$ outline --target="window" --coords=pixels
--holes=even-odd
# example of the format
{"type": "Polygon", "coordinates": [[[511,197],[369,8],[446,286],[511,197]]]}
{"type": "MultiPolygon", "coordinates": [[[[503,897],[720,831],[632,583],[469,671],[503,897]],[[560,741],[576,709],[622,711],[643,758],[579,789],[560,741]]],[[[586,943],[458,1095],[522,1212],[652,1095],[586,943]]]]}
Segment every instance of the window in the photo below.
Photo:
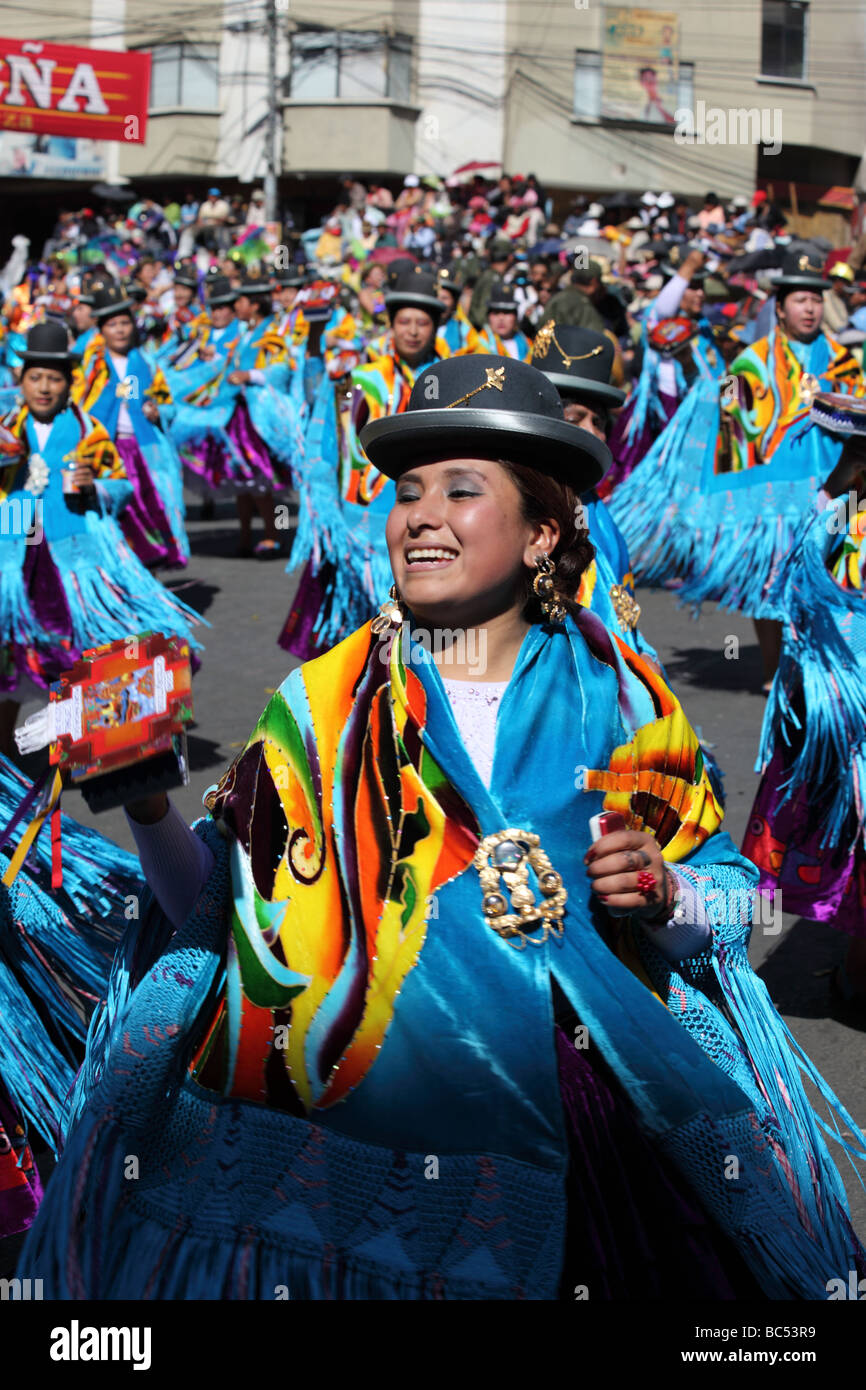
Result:
{"type": "Polygon", "coordinates": [[[379,32],[310,30],[301,30],[292,35],[290,92],[292,98],[313,101],[341,98],[360,102],[387,99],[407,104],[411,99],[411,40],[403,35],[390,37],[379,32]]]}
{"type": "Polygon", "coordinates": [[[694,64],[681,62],[678,66],[677,109],[694,110],[694,64]]]}
{"type": "Polygon", "coordinates": [[[602,73],[601,53],[578,50],[576,56],[574,91],[574,116],[580,119],[599,120],[601,113],[602,73]]]}
{"type": "Polygon", "coordinates": [[[179,43],[159,46],[152,49],[150,108],[217,110],[219,105],[218,74],[219,49],[216,44],[179,43]]]}
{"type": "Polygon", "coordinates": [[[806,52],[806,25],[808,5],[797,0],[764,0],[762,23],[762,50],[761,71],[762,75],[802,81],[806,76],[805,58],[806,52]]]}

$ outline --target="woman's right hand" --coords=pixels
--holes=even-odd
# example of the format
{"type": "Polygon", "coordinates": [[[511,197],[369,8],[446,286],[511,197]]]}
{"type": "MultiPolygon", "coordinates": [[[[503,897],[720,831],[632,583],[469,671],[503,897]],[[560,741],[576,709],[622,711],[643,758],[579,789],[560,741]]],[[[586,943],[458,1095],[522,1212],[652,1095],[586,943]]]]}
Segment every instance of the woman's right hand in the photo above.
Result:
{"type": "Polygon", "coordinates": [[[166,793],[160,792],[139,799],[126,804],[125,809],[130,818],[138,824],[151,825],[160,822],[167,814],[169,805],[166,793]]]}
{"type": "Polygon", "coordinates": [[[90,465],[86,463],[78,463],[75,468],[72,476],[75,489],[80,492],[92,489],[94,485],[94,472],[90,465]]]}

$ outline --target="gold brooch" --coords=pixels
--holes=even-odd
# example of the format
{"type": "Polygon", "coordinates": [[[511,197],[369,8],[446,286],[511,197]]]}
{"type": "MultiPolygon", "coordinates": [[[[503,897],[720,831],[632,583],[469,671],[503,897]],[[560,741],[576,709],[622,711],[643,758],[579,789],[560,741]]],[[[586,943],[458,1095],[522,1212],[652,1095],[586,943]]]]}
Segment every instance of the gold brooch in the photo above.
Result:
{"type": "Polygon", "coordinates": [[[610,595],[619,625],[623,630],[636,629],[641,611],[640,606],[627,589],[617,583],[610,588],[610,595]]]}
{"type": "Polygon", "coordinates": [[[505,366],[494,368],[485,368],[486,380],[480,385],[446,407],[450,409],[460,405],[482,391],[491,388],[503,391],[505,382],[505,366]]]}
{"type": "Polygon", "coordinates": [[[810,408],[816,395],[820,392],[821,388],[820,380],[814,374],[806,372],[802,376],[799,385],[799,393],[801,401],[806,408],[810,408]]]}
{"type": "Polygon", "coordinates": [[[511,828],[487,835],[480,844],[473,861],[480,878],[483,893],[482,908],[487,924],[502,938],[519,950],[525,949],[526,944],[543,945],[550,935],[559,940],[564,930],[562,920],[567,899],[561,876],[555,871],[547,854],[541,849],[539,837],[531,832],[511,828]],[[528,880],[530,867],[534,870],[543,898],[538,906],[528,880]],[[500,883],[501,876],[510,900],[500,883]],[[538,936],[528,934],[540,931],[538,936]]]}

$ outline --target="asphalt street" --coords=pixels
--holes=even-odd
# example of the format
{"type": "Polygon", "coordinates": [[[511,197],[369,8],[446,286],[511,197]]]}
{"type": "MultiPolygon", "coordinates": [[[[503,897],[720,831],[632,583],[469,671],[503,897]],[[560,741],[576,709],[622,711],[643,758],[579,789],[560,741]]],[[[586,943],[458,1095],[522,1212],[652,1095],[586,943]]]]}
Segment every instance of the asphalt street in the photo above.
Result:
{"type": "MultiPolygon", "coordinates": [[[[161,577],[212,625],[202,631],[203,662],[194,684],[195,723],[189,740],[191,785],[171,795],[189,821],[201,814],[201,798],[243,745],[267,699],[296,662],[275,644],[294,592],[295,577],[285,573],[285,558],[269,562],[237,557],[237,527],[231,503],[220,504],[212,521],[198,521],[198,505],[191,503],[189,526],[193,555],[186,571],[165,572],[161,577]]],[[[753,769],[764,709],[758,648],[750,620],[709,608],[695,621],[670,594],[642,592],[641,628],[656,649],[695,729],[713,749],[724,773],[727,802],[726,826],[737,844],[742,840],[757,783],[753,769]]],[[[782,927],[754,928],[751,949],[752,962],[793,1034],[859,1125],[866,1129],[865,1021],[833,1001],[829,991],[829,971],[844,953],[845,939],[828,927],[785,916],[782,927]]],[[[64,810],[132,849],[134,844],[122,811],[91,816],[79,795],[71,791],[64,798],[64,810]]],[[[866,1195],[843,1155],[839,1162],[860,1236],[866,1239],[866,1195]]],[[[24,765],[33,773],[33,759],[24,765]]]]}

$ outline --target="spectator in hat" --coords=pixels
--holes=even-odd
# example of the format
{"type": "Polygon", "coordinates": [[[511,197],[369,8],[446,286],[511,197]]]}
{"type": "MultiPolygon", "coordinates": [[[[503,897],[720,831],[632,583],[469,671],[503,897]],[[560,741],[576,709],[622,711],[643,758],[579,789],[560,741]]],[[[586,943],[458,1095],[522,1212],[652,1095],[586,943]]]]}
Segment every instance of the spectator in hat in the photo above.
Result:
{"type": "Polygon", "coordinates": [[[225,224],[229,220],[230,210],[229,203],[222,197],[220,189],[215,186],[208,190],[206,200],[200,205],[198,219],[203,227],[225,224]]]}
{"type": "Polygon", "coordinates": [[[592,329],[597,332],[603,332],[605,328],[604,320],[594,304],[595,298],[601,294],[603,269],[599,262],[593,259],[586,261],[580,248],[576,255],[568,286],[553,296],[548,304],[541,322],[542,326],[549,321],[592,329]]]}
{"type": "Polygon", "coordinates": [[[396,201],[395,208],[398,213],[408,211],[420,205],[423,195],[420,186],[420,177],[415,174],[409,174],[405,177],[403,187],[396,201]]]}

